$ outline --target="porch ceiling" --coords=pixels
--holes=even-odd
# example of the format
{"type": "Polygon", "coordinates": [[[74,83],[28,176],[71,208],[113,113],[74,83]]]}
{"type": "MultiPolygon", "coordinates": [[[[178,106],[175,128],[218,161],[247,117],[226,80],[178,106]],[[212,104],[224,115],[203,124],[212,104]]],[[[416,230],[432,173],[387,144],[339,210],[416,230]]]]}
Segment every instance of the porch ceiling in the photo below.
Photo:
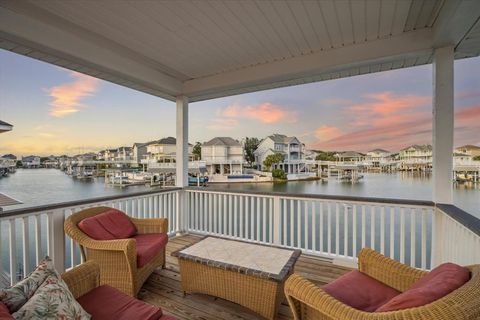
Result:
{"type": "Polygon", "coordinates": [[[66,1],[57,0],[27,1],[1,0],[0,5],[0,47],[171,100],[178,95],[185,95],[194,101],[278,87],[331,79],[431,63],[433,48],[454,44],[456,59],[480,55],[480,1],[458,0],[426,0],[250,1],[66,1]]]}

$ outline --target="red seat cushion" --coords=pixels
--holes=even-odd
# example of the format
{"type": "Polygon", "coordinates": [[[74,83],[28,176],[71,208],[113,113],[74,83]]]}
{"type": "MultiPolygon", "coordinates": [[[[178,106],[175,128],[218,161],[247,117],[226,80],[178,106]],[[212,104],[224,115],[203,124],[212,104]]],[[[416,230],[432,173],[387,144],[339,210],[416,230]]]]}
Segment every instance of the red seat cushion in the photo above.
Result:
{"type": "Polygon", "coordinates": [[[354,270],[342,276],[336,280],[322,287],[322,289],[339,301],[356,309],[368,312],[372,312],[396,296],[400,294],[400,292],[364,274],[357,270],[354,270]]]}
{"type": "Polygon", "coordinates": [[[457,289],[467,282],[470,278],[470,272],[468,269],[452,263],[444,263],[436,268],[426,275],[417,281],[407,290],[376,310],[378,312],[385,312],[411,308],[425,305],[437,300],[445,296],[451,292],[457,289]]]}
{"type": "Polygon", "coordinates": [[[86,234],[92,238],[98,240],[104,240],[125,239],[133,236],[137,233],[135,226],[126,214],[116,209],[107,209],[105,212],[82,220],[77,226],[86,234]]]}
{"type": "Polygon", "coordinates": [[[147,264],[165,247],[168,241],[168,236],[163,233],[150,233],[146,234],[138,234],[132,238],[136,240],[137,258],[137,267],[140,268],[147,264]]]}
{"type": "Polygon", "coordinates": [[[0,319],[3,320],[7,320],[14,319],[12,315],[9,313],[9,309],[7,308],[5,304],[3,304],[0,300],[0,319]]]}
{"type": "Polygon", "coordinates": [[[162,310],[158,307],[145,303],[126,294],[114,288],[107,285],[103,285],[92,290],[86,294],[78,298],[77,300],[84,309],[87,312],[91,315],[93,320],[99,319],[104,320],[157,320],[162,318],[162,310]]]}

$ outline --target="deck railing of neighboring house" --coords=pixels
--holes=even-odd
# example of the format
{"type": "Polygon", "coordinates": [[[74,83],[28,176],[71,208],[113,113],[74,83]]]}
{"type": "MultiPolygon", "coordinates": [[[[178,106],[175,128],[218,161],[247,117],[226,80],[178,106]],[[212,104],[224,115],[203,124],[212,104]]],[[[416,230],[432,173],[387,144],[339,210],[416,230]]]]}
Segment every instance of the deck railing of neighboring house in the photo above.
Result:
{"type": "Polygon", "coordinates": [[[63,224],[66,217],[85,208],[97,206],[108,206],[117,208],[134,217],[147,218],[165,217],[169,219],[169,235],[187,232],[219,236],[291,248],[298,248],[307,253],[332,258],[334,263],[354,266],[356,255],[361,248],[370,247],[411,266],[427,269],[443,261],[452,261],[462,264],[479,263],[480,256],[480,220],[453,206],[439,205],[426,201],[420,201],[282,193],[263,193],[247,191],[229,191],[206,188],[173,188],[130,194],[7,211],[0,214],[0,285],[5,273],[12,284],[30,272],[47,253],[53,258],[57,269],[61,271],[81,263],[78,248],[64,233],[63,224]]]}

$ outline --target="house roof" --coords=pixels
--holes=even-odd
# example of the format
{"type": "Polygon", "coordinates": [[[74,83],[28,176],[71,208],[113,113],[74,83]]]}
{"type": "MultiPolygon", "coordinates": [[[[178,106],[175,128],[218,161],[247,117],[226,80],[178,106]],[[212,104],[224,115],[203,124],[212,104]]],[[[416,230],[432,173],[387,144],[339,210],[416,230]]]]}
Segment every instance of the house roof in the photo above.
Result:
{"type": "Polygon", "coordinates": [[[400,150],[400,151],[404,151],[412,148],[418,151],[432,151],[432,145],[412,145],[405,148],[400,150]]]}
{"type": "Polygon", "coordinates": [[[235,146],[239,147],[242,145],[238,141],[230,137],[216,137],[203,144],[203,146],[224,145],[222,146],[235,146]]]}
{"type": "Polygon", "coordinates": [[[17,158],[15,155],[11,154],[6,154],[2,156],[3,159],[7,159],[16,160],[17,158]]]}
{"type": "Polygon", "coordinates": [[[377,148],[378,149],[374,149],[367,152],[385,153],[391,153],[388,151],[383,149],[377,148]]]}
{"type": "Polygon", "coordinates": [[[480,147],[473,145],[466,145],[456,148],[457,149],[475,150],[480,150],[480,147]]]}
{"type": "Polygon", "coordinates": [[[145,1],[127,2],[107,1],[0,1],[1,48],[22,54],[174,101],[177,96],[186,95],[191,102],[242,93],[352,76],[431,63],[433,49],[448,45],[454,46],[456,59],[480,55],[480,1],[461,0],[457,1],[372,1],[368,0],[344,1],[221,1],[205,4],[195,1],[185,1],[180,4],[168,1],[145,1]]]}
{"type": "Polygon", "coordinates": [[[273,134],[267,137],[271,139],[276,143],[288,143],[297,138],[295,137],[291,137],[281,134],[273,134]]]}

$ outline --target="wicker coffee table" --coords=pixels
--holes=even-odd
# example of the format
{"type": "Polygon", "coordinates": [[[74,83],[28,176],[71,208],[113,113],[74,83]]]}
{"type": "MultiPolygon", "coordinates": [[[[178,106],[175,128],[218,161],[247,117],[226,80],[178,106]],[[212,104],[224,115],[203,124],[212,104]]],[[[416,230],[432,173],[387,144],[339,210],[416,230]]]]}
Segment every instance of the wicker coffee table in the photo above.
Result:
{"type": "Polygon", "coordinates": [[[179,261],[182,288],[185,293],[202,293],[222,298],[239,304],[246,307],[268,319],[274,319],[278,308],[284,296],[283,289],[285,280],[293,271],[294,265],[301,252],[300,250],[292,250],[281,248],[213,237],[206,237],[200,241],[185,248],[172,253],[179,261]]]}

